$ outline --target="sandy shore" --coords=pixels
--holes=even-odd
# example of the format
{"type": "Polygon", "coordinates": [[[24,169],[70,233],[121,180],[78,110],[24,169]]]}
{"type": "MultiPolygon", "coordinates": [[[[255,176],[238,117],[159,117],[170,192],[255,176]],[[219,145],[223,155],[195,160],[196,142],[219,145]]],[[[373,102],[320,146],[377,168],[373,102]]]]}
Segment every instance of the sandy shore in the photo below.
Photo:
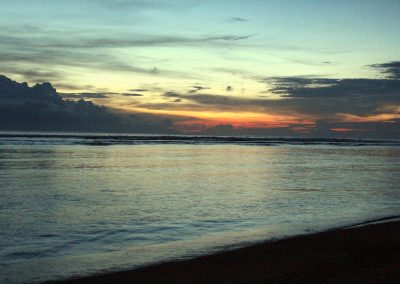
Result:
{"type": "Polygon", "coordinates": [[[368,224],[345,229],[337,229],[321,233],[299,236],[274,242],[268,242],[214,255],[204,256],[189,260],[164,263],[129,271],[118,272],[69,280],[63,283],[208,283],[370,283],[400,283],[400,221],[395,220],[391,222],[368,224]]]}

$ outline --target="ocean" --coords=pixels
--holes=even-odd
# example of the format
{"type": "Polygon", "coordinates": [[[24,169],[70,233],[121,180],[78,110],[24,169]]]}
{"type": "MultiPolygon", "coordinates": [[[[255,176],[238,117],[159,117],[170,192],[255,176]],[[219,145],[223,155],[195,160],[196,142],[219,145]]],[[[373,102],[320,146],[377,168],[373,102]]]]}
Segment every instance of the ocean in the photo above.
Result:
{"type": "Polygon", "coordinates": [[[32,283],[112,271],[124,270],[173,259],[182,259],[234,248],[266,240],[272,240],[294,235],[320,231],[392,215],[400,215],[400,142],[375,140],[220,137],[49,133],[0,133],[0,283],[32,283]]]}

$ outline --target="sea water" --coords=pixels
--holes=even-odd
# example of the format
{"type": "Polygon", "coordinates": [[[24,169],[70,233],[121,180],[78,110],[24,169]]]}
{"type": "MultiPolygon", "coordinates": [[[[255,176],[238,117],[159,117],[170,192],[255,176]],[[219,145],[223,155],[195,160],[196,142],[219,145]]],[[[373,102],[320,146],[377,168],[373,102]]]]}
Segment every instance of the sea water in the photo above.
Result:
{"type": "Polygon", "coordinates": [[[318,231],[400,213],[400,144],[395,141],[332,140],[328,139],[276,139],[258,138],[101,135],[60,135],[14,134],[0,134],[0,283],[31,283],[133,268],[170,259],[185,258],[230,249],[259,241],[318,231]]]}

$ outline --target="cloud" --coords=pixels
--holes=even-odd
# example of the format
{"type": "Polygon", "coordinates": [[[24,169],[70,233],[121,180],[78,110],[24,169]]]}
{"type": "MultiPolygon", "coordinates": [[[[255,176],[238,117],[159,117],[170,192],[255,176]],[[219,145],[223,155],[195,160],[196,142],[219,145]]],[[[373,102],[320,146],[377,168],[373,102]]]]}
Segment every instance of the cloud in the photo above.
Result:
{"type": "Polygon", "coordinates": [[[24,79],[31,82],[52,81],[57,83],[69,74],[65,71],[72,69],[64,67],[77,67],[81,68],[143,74],[157,76],[178,78],[197,79],[193,74],[176,70],[169,70],[159,66],[151,66],[147,63],[134,62],[119,58],[118,53],[111,52],[115,49],[120,49],[136,47],[169,47],[173,46],[180,47],[225,47],[250,38],[252,35],[219,35],[196,37],[192,37],[160,35],[120,34],[112,36],[106,36],[97,34],[83,33],[79,38],[75,31],[60,32],[43,30],[34,34],[23,34],[4,31],[0,33],[0,72],[4,74],[24,76],[24,79]],[[42,71],[45,67],[46,71],[42,71]]]}
{"type": "Polygon", "coordinates": [[[0,30],[4,32],[15,34],[15,33],[24,34],[30,34],[39,33],[44,31],[44,27],[39,27],[38,25],[26,24],[14,25],[10,25],[0,24],[0,30]]]}
{"type": "Polygon", "coordinates": [[[250,20],[240,17],[231,17],[226,20],[229,22],[247,22],[250,20]]]}
{"type": "Polygon", "coordinates": [[[281,50],[299,52],[297,51],[325,54],[336,54],[348,51],[329,48],[321,48],[288,44],[272,43],[266,43],[258,44],[245,42],[258,34],[226,34],[195,36],[188,36],[130,33],[126,33],[107,36],[103,34],[93,33],[88,32],[79,37],[76,36],[77,31],[72,31],[60,33],[59,31],[49,32],[45,30],[42,34],[29,36],[31,35],[20,36],[14,33],[4,34],[0,34],[0,46],[17,47],[22,51],[31,50],[49,49],[52,50],[61,49],[69,51],[76,49],[82,51],[89,49],[93,52],[103,51],[111,49],[117,49],[137,47],[197,47],[202,48],[206,47],[221,48],[225,48],[228,46],[250,47],[265,50],[281,50]]]}
{"type": "MultiPolygon", "coordinates": [[[[183,94],[170,91],[163,94],[164,97],[173,98],[179,98],[188,102],[188,104],[181,104],[182,108],[202,110],[210,109],[224,111],[242,110],[278,114],[296,114],[302,116],[333,120],[343,120],[343,113],[355,116],[367,116],[385,113],[396,114],[400,108],[400,81],[384,79],[345,79],[298,77],[276,77],[274,78],[265,78],[262,82],[266,83],[270,88],[268,92],[279,96],[280,98],[266,96],[255,98],[250,98],[242,96],[225,96],[217,94],[209,94],[193,93],[183,94]]],[[[158,104],[146,103],[144,107],[163,109],[173,108],[168,104],[158,104]]]]}
{"type": "Polygon", "coordinates": [[[241,36],[233,35],[228,35],[224,36],[215,36],[205,37],[204,40],[211,41],[221,41],[219,40],[226,41],[234,41],[245,40],[250,38],[254,36],[255,35],[245,35],[241,36]]]}
{"type": "Polygon", "coordinates": [[[281,59],[298,64],[313,66],[325,66],[329,64],[333,64],[331,62],[327,61],[322,62],[318,60],[313,59],[295,58],[293,58],[285,57],[281,59]]]}
{"type": "Polygon", "coordinates": [[[393,61],[388,63],[376,64],[370,65],[368,66],[376,69],[380,72],[386,75],[387,78],[393,80],[400,80],[400,61],[393,61]]]}
{"type": "Polygon", "coordinates": [[[363,78],[355,79],[306,78],[300,77],[283,77],[279,78],[269,78],[264,81],[274,86],[268,91],[287,99],[281,102],[302,112],[313,112],[317,114],[327,116],[339,113],[349,113],[357,115],[377,114],[384,105],[400,105],[400,81],[388,79],[367,79],[363,78]]]}
{"type": "Polygon", "coordinates": [[[81,93],[58,93],[64,98],[73,99],[77,99],[81,98],[86,99],[103,99],[110,98],[110,96],[114,95],[118,95],[128,97],[140,97],[144,95],[137,93],[126,93],[106,92],[83,92],[81,93]]]}
{"type": "Polygon", "coordinates": [[[164,93],[163,96],[163,97],[172,98],[178,98],[182,97],[182,95],[178,93],[170,91],[168,91],[164,93]]]}
{"type": "MultiPolygon", "coordinates": [[[[265,78],[260,80],[270,88],[265,92],[274,95],[261,97],[227,96],[216,94],[187,93],[183,94],[172,92],[164,93],[165,97],[180,99],[185,102],[175,106],[171,103],[154,103],[138,104],[138,106],[156,110],[180,110],[226,112],[242,112],[257,113],[281,116],[294,116],[309,122],[305,124],[299,122],[288,124],[276,133],[283,134],[286,127],[286,135],[293,135],[293,130],[296,134],[332,137],[338,136],[389,138],[400,137],[400,80],[389,78],[382,79],[360,78],[343,79],[314,77],[310,76],[279,77],[265,78]]],[[[272,133],[264,130],[258,130],[247,127],[239,132],[235,129],[234,133],[257,133],[261,134],[272,133]]]]}
{"type": "Polygon", "coordinates": [[[197,93],[199,91],[203,90],[210,89],[209,87],[205,87],[197,85],[195,85],[190,87],[192,88],[187,92],[192,93],[197,93]]]}
{"type": "Polygon", "coordinates": [[[127,115],[117,114],[104,107],[82,99],[82,97],[101,98],[106,94],[90,93],[75,94],[76,97],[81,97],[76,101],[66,101],[57,92],[50,83],[37,84],[31,87],[26,83],[20,83],[13,81],[6,77],[0,75],[0,130],[39,131],[63,131],[98,132],[165,133],[176,133],[171,120],[165,117],[157,116],[133,114],[127,115]]]}
{"type": "Polygon", "coordinates": [[[208,44],[209,45],[220,46],[222,42],[234,42],[251,38],[253,35],[220,35],[197,37],[169,36],[159,35],[128,34],[119,36],[99,37],[87,36],[79,39],[72,34],[67,34],[62,36],[54,34],[51,38],[46,36],[38,37],[28,36],[20,37],[16,35],[0,35],[1,46],[19,46],[24,47],[28,42],[30,48],[55,48],[78,49],[98,49],[117,48],[138,47],[161,46],[186,45],[188,46],[208,44]]]}
{"type": "Polygon", "coordinates": [[[114,95],[118,95],[128,97],[142,97],[143,95],[144,94],[134,93],[126,93],[106,92],[84,92],[82,93],[60,93],[60,94],[63,98],[74,99],[84,98],[85,99],[103,99],[110,98],[110,96],[114,95]]]}
{"type": "MultiPolygon", "coordinates": [[[[91,90],[96,88],[92,85],[81,85],[66,83],[57,83],[53,85],[57,88],[59,88],[65,90],[75,91],[78,90],[91,90]]],[[[45,81],[49,81],[47,80],[42,80],[42,82],[45,81]]]]}
{"type": "MultiPolygon", "coordinates": [[[[9,74],[17,74],[27,80],[33,83],[37,83],[45,81],[56,80],[60,80],[62,79],[64,74],[62,72],[53,70],[54,71],[44,70],[39,69],[41,68],[35,69],[25,67],[14,64],[9,64],[5,65],[0,63],[0,72],[2,73],[9,74]]],[[[0,55],[0,60],[2,60],[1,53],[0,55]]]]}
{"type": "MultiPolygon", "coordinates": [[[[387,70],[398,66],[392,62],[381,64],[377,68],[385,77],[380,79],[360,78],[341,79],[315,76],[268,77],[258,80],[266,85],[266,92],[273,96],[259,97],[249,97],[233,95],[205,94],[200,92],[207,88],[197,84],[192,86],[186,93],[176,92],[172,90],[162,93],[162,97],[166,98],[165,102],[130,102],[126,105],[155,111],[166,110],[168,114],[180,110],[184,113],[194,112],[237,113],[242,112],[294,117],[298,119],[274,126],[275,130],[261,130],[249,123],[245,128],[239,131],[236,127],[232,133],[241,134],[258,134],[263,135],[277,133],[293,136],[293,131],[299,135],[317,136],[395,138],[400,137],[400,81],[393,75],[387,76],[387,70]]],[[[12,104],[26,107],[31,111],[36,108],[42,110],[46,104],[48,110],[56,110],[65,114],[67,109],[76,108],[62,100],[51,85],[45,84],[39,84],[32,87],[32,91],[26,92],[27,84],[18,84],[18,94],[10,95],[10,91],[4,92],[1,98],[2,110],[12,104]]],[[[85,93],[71,94],[66,95],[82,98],[106,98],[106,96],[117,95],[141,96],[141,92],[125,93],[99,92],[94,91],[85,93]]],[[[145,92],[153,87],[137,89],[145,92]]],[[[198,127],[202,122],[198,120],[196,129],[203,129],[198,127]]],[[[267,122],[262,128],[270,127],[267,122]]],[[[223,131],[231,131],[229,127],[223,131]]],[[[162,88],[156,88],[161,93],[162,88]]],[[[391,74],[397,74],[391,70],[391,74]]],[[[214,131],[219,132],[217,127],[214,131]]]]}
{"type": "Polygon", "coordinates": [[[193,75],[178,71],[165,69],[152,66],[147,68],[135,66],[127,62],[121,60],[110,54],[104,53],[95,53],[78,50],[49,49],[25,50],[14,50],[11,46],[9,50],[5,51],[0,48],[0,72],[6,74],[23,75],[24,79],[34,83],[44,81],[61,80],[69,74],[65,71],[59,71],[66,69],[61,67],[76,67],[88,69],[92,69],[141,74],[145,74],[153,76],[174,77],[196,79],[193,75]],[[45,66],[48,71],[40,71],[45,66]],[[37,71],[32,71],[34,67],[37,71]],[[25,65],[30,67],[24,67],[25,65]]]}
{"type": "Polygon", "coordinates": [[[143,94],[135,93],[123,93],[120,95],[130,97],[139,97],[143,96],[143,94]]]}
{"type": "Polygon", "coordinates": [[[133,92],[148,92],[149,90],[150,89],[138,88],[136,89],[131,89],[128,91],[133,92]]]}
{"type": "Polygon", "coordinates": [[[63,98],[76,99],[84,98],[85,99],[96,99],[109,98],[109,95],[114,93],[91,93],[86,92],[82,93],[64,93],[60,94],[63,98]]]}

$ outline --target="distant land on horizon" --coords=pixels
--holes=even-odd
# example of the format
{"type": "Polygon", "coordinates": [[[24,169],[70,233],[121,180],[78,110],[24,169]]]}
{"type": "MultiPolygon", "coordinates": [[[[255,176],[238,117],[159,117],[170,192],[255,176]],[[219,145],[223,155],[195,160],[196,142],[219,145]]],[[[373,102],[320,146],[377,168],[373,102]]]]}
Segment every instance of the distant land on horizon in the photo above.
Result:
{"type": "Polygon", "coordinates": [[[96,104],[86,98],[86,100],[73,94],[58,93],[51,83],[47,82],[40,83],[30,86],[26,82],[20,83],[0,74],[0,131],[23,131],[68,132],[130,133],[153,134],[175,134],[222,135],[241,136],[246,135],[280,137],[303,137],[340,138],[363,138],[396,139],[400,138],[399,118],[389,123],[382,123],[382,128],[378,125],[378,130],[347,132],[349,131],[329,131],[331,126],[322,122],[309,132],[298,131],[288,127],[259,128],[235,127],[229,124],[221,124],[194,132],[188,132],[179,128],[175,123],[180,119],[173,116],[122,112],[118,110],[96,104]]]}

